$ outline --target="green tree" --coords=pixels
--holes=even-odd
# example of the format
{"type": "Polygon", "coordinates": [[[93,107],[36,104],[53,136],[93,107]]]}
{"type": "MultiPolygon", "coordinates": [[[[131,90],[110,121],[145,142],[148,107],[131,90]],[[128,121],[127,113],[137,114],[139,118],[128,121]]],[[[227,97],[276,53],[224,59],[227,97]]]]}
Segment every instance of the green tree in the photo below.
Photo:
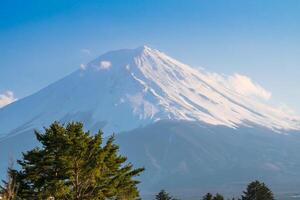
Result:
{"type": "Polygon", "coordinates": [[[161,190],[155,197],[155,200],[172,200],[173,199],[172,196],[169,195],[165,190],[161,190]]]}
{"type": "Polygon", "coordinates": [[[210,193],[208,193],[204,196],[203,196],[202,200],[213,200],[213,195],[210,193]]]}
{"type": "Polygon", "coordinates": [[[253,181],[255,182],[251,182],[247,187],[246,191],[244,191],[242,196],[242,200],[274,200],[273,194],[271,190],[263,183],[261,183],[258,181],[253,181]]]}
{"type": "Polygon", "coordinates": [[[5,200],[17,200],[17,196],[18,186],[19,188],[17,181],[16,176],[16,171],[12,169],[13,163],[11,162],[7,170],[7,177],[5,181],[3,179],[3,183],[2,187],[0,184],[0,199],[5,200]]]}
{"type": "Polygon", "coordinates": [[[224,197],[221,195],[217,193],[213,198],[213,200],[224,200],[224,197]]]}
{"type": "Polygon", "coordinates": [[[104,145],[101,131],[92,136],[89,131],[85,132],[83,129],[83,124],[78,122],[70,123],[65,126],[55,121],[49,128],[45,128],[45,133],[35,132],[37,140],[41,143],[41,147],[36,148],[23,154],[23,159],[18,161],[22,168],[18,173],[18,179],[20,185],[18,195],[25,199],[58,199],[63,200],[67,199],[80,200],[106,199],[110,198],[119,200],[126,199],[135,199],[139,197],[137,186],[139,182],[133,178],[138,175],[144,170],[143,168],[133,169],[132,163],[126,163],[127,158],[118,154],[119,147],[114,142],[114,137],[110,137],[104,145]]]}
{"type": "Polygon", "coordinates": [[[206,195],[202,197],[202,200],[224,200],[224,197],[221,195],[217,193],[214,197],[211,193],[207,193],[206,195]]]}

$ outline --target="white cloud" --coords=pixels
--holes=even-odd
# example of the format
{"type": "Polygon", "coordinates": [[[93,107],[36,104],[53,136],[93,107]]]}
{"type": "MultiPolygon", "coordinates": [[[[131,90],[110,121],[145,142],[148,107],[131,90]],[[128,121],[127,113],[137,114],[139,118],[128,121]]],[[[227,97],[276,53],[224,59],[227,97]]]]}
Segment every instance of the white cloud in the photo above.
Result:
{"type": "Polygon", "coordinates": [[[80,69],[82,70],[86,70],[86,67],[88,67],[84,64],[80,64],[80,69]]]}
{"type": "Polygon", "coordinates": [[[109,69],[112,65],[113,64],[109,61],[101,61],[99,67],[100,71],[101,70],[109,69]]]}
{"type": "Polygon", "coordinates": [[[11,91],[7,91],[2,94],[0,94],[0,108],[1,108],[17,100],[18,99],[14,97],[14,93],[11,91]]]}
{"type": "Polygon", "coordinates": [[[257,97],[264,100],[268,100],[270,99],[272,95],[271,92],[268,91],[258,84],[253,82],[249,77],[242,75],[236,73],[236,74],[233,75],[228,77],[227,82],[231,89],[232,89],[238,93],[246,96],[250,96],[257,97]]]}
{"type": "Polygon", "coordinates": [[[91,55],[91,50],[86,48],[82,49],[81,48],[81,52],[84,54],[91,55]]]}
{"type": "Polygon", "coordinates": [[[250,78],[244,75],[243,75],[236,73],[232,75],[229,76],[225,75],[221,75],[214,73],[210,73],[205,71],[205,70],[201,73],[206,73],[210,78],[213,82],[217,82],[221,84],[230,90],[247,97],[253,97],[257,99],[266,100],[264,101],[270,100],[272,96],[271,92],[265,89],[257,83],[256,83],[250,78]]]}
{"type": "Polygon", "coordinates": [[[278,109],[284,113],[287,113],[291,115],[296,115],[296,111],[292,108],[286,104],[285,103],[281,103],[278,109]]]}

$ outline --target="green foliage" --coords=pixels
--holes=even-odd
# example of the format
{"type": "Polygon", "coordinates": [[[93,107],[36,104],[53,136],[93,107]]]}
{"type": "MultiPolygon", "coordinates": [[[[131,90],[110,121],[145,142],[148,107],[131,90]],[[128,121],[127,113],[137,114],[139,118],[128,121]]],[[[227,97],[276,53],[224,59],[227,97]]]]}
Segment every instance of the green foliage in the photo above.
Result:
{"type": "Polygon", "coordinates": [[[274,200],[274,199],[273,195],[271,191],[264,183],[260,183],[259,181],[255,181],[251,183],[250,183],[247,188],[246,191],[242,192],[244,193],[242,196],[242,200],[274,200]]]}
{"type": "Polygon", "coordinates": [[[224,197],[221,195],[217,193],[213,198],[213,200],[224,200],[224,197]]]}
{"type": "Polygon", "coordinates": [[[119,147],[114,142],[114,137],[110,137],[104,145],[101,130],[93,136],[88,132],[83,131],[83,123],[70,123],[65,126],[55,122],[49,128],[45,128],[45,133],[36,132],[36,138],[41,144],[41,148],[36,148],[23,154],[23,159],[18,161],[22,168],[18,173],[19,184],[20,184],[18,195],[25,199],[47,199],[51,198],[63,200],[68,199],[80,200],[107,199],[135,199],[139,197],[137,186],[139,182],[133,178],[139,175],[144,169],[142,168],[134,169],[131,163],[126,164],[127,158],[119,155],[118,152],[119,147]]]}
{"type": "Polygon", "coordinates": [[[213,195],[210,193],[208,193],[204,196],[203,196],[202,200],[212,200],[213,199],[213,195]]]}
{"type": "Polygon", "coordinates": [[[16,176],[16,171],[12,169],[12,166],[9,166],[7,172],[7,180],[5,181],[1,181],[3,182],[3,186],[0,185],[0,199],[5,200],[17,200],[18,183],[17,182],[16,176]]]}
{"type": "Polygon", "coordinates": [[[165,190],[161,190],[155,197],[155,200],[172,200],[173,199],[172,196],[169,195],[165,190]]]}
{"type": "MultiPolygon", "coordinates": [[[[260,183],[259,181],[253,181],[255,182],[251,182],[247,187],[247,190],[243,192],[241,199],[239,197],[239,200],[274,200],[274,198],[272,192],[264,183],[260,183]]],[[[211,193],[207,193],[206,195],[202,197],[202,200],[224,200],[224,197],[217,193],[214,197],[211,193]]],[[[235,198],[232,198],[232,200],[235,200],[235,198]]]]}
{"type": "Polygon", "coordinates": [[[203,196],[202,200],[224,200],[224,197],[221,195],[217,193],[214,197],[211,193],[208,193],[204,196],[203,196]]]}
{"type": "MultiPolygon", "coordinates": [[[[139,193],[137,187],[138,181],[133,178],[137,176],[145,169],[142,168],[134,169],[131,163],[127,163],[127,158],[118,154],[119,147],[114,142],[114,136],[111,137],[104,143],[101,130],[96,135],[91,135],[89,131],[85,132],[82,123],[70,123],[65,126],[55,122],[49,128],[45,128],[45,133],[35,132],[37,140],[41,143],[41,147],[33,149],[23,154],[23,158],[17,162],[21,167],[20,171],[14,170],[9,166],[7,181],[3,181],[3,186],[0,186],[0,197],[4,200],[19,200],[23,199],[38,200],[52,199],[57,200],[103,200],[107,199],[118,200],[135,200],[139,199],[139,193]]],[[[247,189],[243,193],[241,200],[274,200],[272,192],[265,184],[258,181],[254,181],[248,185],[247,189]]],[[[155,196],[155,200],[176,200],[164,190],[162,190],[155,196]]],[[[214,195],[207,193],[201,200],[224,200],[223,196],[219,194],[214,195]]]]}

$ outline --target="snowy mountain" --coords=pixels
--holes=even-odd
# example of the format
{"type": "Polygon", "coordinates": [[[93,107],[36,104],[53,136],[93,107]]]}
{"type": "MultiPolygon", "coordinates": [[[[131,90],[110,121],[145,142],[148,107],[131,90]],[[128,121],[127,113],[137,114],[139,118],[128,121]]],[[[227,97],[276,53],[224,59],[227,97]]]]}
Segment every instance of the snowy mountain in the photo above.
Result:
{"type": "MultiPolygon", "coordinates": [[[[269,102],[271,93],[255,83],[249,78],[238,74],[227,76],[208,72],[203,69],[194,68],[180,62],[155,49],[144,46],[139,48],[114,51],[104,54],[71,74],[34,94],[0,109],[0,160],[7,160],[12,156],[17,159],[21,153],[38,145],[34,138],[33,129],[40,129],[55,121],[65,122],[72,121],[82,121],[88,129],[94,132],[101,128],[107,135],[117,131],[116,140],[124,154],[137,166],[145,166],[147,171],[141,176],[142,183],[140,187],[143,194],[149,194],[164,188],[180,195],[186,194],[190,195],[197,194],[197,198],[201,192],[226,192],[231,195],[241,191],[250,180],[259,179],[268,182],[276,192],[297,191],[300,186],[300,156],[299,152],[300,138],[300,118],[288,110],[272,107],[269,102]]],[[[0,162],[0,174],[4,174],[7,162],[0,162]]]]}
{"type": "Polygon", "coordinates": [[[72,120],[80,120],[86,123],[88,128],[94,130],[101,128],[107,133],[130,130],[163,119],[199,121],[214,125],[222,125],[234,128],[244,125],[259,125],[275,130],[300,130],[300,118],[267,105],[262,99],[268,99],[270,94],[258,85],[253,83],[245,77],[237,74],[230,77],[207,72],[199,69],[193,68],[176,60],[157,50],[144,46],[136,49],[112,51],[101,56],[73,73],[32,95],[0,109],[0,136],[14,135],[33,128],[40,128],[56,120],[64,122],[72,120]]]}

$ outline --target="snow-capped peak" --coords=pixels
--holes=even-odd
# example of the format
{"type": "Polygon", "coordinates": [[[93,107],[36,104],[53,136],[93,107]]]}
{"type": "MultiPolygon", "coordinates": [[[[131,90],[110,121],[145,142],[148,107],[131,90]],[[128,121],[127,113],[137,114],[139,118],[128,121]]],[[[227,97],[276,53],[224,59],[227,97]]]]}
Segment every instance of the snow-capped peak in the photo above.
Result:
{"type": "Polygon", "coordinates": [[[99,57],[74,73],[31,96],[0,110],[0,129],[7,133],[21,127],[40,127],[48,124],[55,120],[65,121],[78,120],[85,122],[90,128],[104,128],[108,132],[128,130],[156,121],[165,119],[198,121],[214,125],[222,125],[234,128],[243,125],[258,125],[277,130],[300,130],[300,118],[267,105],[266,99],[270,98],[270,94],[260,86],[254,83],[247,77],[236,74],[229,77],[194,68],[180,62],[159,51],[146,46],[134,49],[126,49],[109,52],[99,57]],[[259,100],[253,96],[263,99],[259,100]]]}
{"type": "Polygon", "coordinates": [[[155,120],[166,119],[173,119],[203,121],[207,123],[218,125],[224,125],[232,127],[236,127],[242,124],[256,124],[268,127],[274,129],[300,129],[299,117],[284,113],[281,109],[276,109],[248,95],[249,91],[250,93],[265,99],[270,98],[270,94],[257,84],[255,84],[247,77],[236,74],[233,76],[228,77],[193,68],[178,61],[157,50],[147,46],[143,46],[133,50],[123,50],[107,53],[89,64],[89,65],[94,66],[100,63],[105,62],[110,63],[112,67],[115,66],[117,70],[112,70],[109,76],[118,76],[112,73],[121,73],[120,66],[128,72],[122,76],[131,77],[136,86],[136,91],[125,94],[121,98],[129,101],[134,114],[143,118],[155,120]]]}

